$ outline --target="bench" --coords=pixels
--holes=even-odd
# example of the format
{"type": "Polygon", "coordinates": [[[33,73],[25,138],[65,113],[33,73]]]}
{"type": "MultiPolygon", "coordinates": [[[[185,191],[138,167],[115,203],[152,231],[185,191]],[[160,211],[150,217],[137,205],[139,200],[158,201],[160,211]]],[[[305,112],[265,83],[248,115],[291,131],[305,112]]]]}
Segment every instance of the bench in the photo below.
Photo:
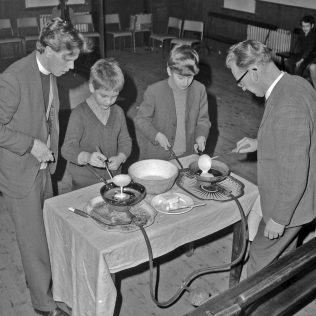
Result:
{"type": "MultiPolygon", "coordinates": [[[[249,24],[255,26],[269,30],[264,41],[265,45],[269,37],[271,31],[276,30],[279,28],[275,25],[258,21],[255,21],[250,19],[238,17],[221,13],[215,12],[208,12],[209,23],[211,24],[213,23],[215,19],[219,19],[224,20],[225,23],[230,22],[234,22],[245,25],[246,28],[249,24]]],[[[222,42],[229,44],[232,44],[245,40],[246,36],[242,38],[235,38],[227,36],[212,32],[212,30],[209,30],[204,36],[204,38],[210,39],[222,42]]]]}
{"type": "Polygon", "coordinates": [[[223,316],[252,315],[269,316],[292,315],[315,298],[316,292],[316,239],[315,237],[293,251],[285,255],[267,267],[239,283],[239,284],[210,299],[193,311],[186,314],[183,316],[223,316]]]}

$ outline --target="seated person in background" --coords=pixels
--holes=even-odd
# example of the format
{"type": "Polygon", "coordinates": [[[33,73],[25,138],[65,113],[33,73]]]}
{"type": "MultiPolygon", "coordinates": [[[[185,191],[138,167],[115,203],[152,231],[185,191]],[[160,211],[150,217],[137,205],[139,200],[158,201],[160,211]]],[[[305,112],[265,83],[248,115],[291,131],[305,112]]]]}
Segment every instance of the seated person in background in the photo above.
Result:
{"type": "Polygon", "coordinates": [[[309,65],[309,70],[310,78],[314,88],[316,89],[316,57],[313,62],[309,65]]]}
{"type": "MultiPolygon", "coordinates": [[[[65,4],[64,16],[64,20],[71,23],[73,26],[75,23],[75,17],[73,9],[67,5],[68,0],[64,0],[65,4]]],[[[59,0],[59,2],[58,6],[54,7],[52,10],[52,18],[60,17],[60,19],[62,14],[61,5],[61,0],[59,0]]]]}
{"type": "Polygon", "coordinates": [[[143,102],[140,104],[137,115],[134,119],[137,131],[140,150],[140,159],[154,158],[168,160],[173,158],[167,149],[171,147],[177,156],[185,156],[193,153],[198,150],[204,151],[206,142],[211,124],[209,119],[208,108],[208,101],[205,86],[194,80],[194,76],[199,72],[199,57],[196,51],[187,45],[176,45],[171,52],[167,64],[167,72],[170,78],[155,83],[148,87],[144,94],[143,102]]]}
{"type": "Polygon", "coordinates": [[[72,110],[69,121],[64,143],[61,150],[63,157],[68,161],[66,171],[72,176],[72,188],[76,189],[97,183],[100,180],[84,166],[88,164],[94,167],[96,172],[106,179],[110,179],[104,167],[107,159],[109,169],[113,171],[113,175],[120,173],[121,164],[124,163],[131,152],[132,142],[127,128],[125,116],[123,111],[115,102],[124,84],[124,76],[117,62],[113,59],[100,59],[91,67],[89,83],[89,87],[91,94],[85,101],[72,110]]]}
{"type": "Polygon", "coordinates": [[[287,59],[285,63],[286,69],[290,74],[302,75],[306,67],[307,67],[314,59],[316,63],[316,30],[314,27],[315,23],[314,16],[308,15],[302,18],[301,22],[301,26],[302,32],[299,36],[294,48],[294,53],[291,57],[287,59]]]}

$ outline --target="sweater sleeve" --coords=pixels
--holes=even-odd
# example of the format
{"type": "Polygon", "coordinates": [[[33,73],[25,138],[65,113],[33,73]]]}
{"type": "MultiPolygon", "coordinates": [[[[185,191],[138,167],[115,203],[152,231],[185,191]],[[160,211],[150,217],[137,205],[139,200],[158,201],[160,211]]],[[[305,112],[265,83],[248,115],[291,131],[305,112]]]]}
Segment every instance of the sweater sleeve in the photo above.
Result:
{"type": "Polygon", "coordinates": [[[199,136],[203,136],[207,139],[211,125],[209,117],[208,105],[208,101],[205,86],[203,85],[201,90],[201,94],[199,108],[199,112],[196,129],[196,133],[195,138],[199,136]]]}
{"type": "Polygon", "coordinates": [[[155,138],[157,134],[159,131],[152,125],[154,114],[155,116],[155,97],[151,88],[149,86],[145,92],[143,101],[140,105],[136,116],[134,120],[136,128],[148,139],[153,143],[155,143],[155,138]]]}
{"type": "Polygon", "coordinates": [[[83,118],[81,112],[79,108],[75,108],[72,112],[70,116],[64,142],[61,149],[61,154],[66,160],[76,164],[78,164],[78,156],[82,150],[80,148],[80,140],[84,132],[84,127],[83,118]]]}
{"type": "Polygon", "coordinates": [[[121,108],[119,111],[120,120],[121,124],[121,128],[118,137],[118,153],[123,153],[126,157],[127,158],[130,156],[132,147],[132,140],[129,134],[126,122],[125,114],[121,108]]]}

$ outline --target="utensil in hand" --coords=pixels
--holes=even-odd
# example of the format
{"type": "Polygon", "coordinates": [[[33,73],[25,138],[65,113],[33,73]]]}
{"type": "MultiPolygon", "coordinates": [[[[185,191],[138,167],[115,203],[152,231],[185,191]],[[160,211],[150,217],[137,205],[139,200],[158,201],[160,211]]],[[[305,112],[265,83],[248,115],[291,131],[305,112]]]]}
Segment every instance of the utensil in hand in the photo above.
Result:
{"type": "Polygon", "coordinates": [[[217,159],[219,157],[232,154],[234,153],[238,153],[236,152],[232,150],[232,151],[224,153],[211,157],[211,159],[217,159]]]}
{"type": "MultiPolygon", "coordinates": [[[[110,170],[109,171],[108,163],[108,159],[106,159],[105,161],[104,159],[105,167],[111,179],[113,179],[113,176],[110,170]]],[[[100,153],[104,155],[100,147],[98,146],[96,146],[96,150],[100,153]]]]}
{"type": "Polygon", "coordinates": [[[85,165],[88,170],[96,176],[96,178],[100,180],[100,181],[105,183],[106,184],[107,184],[107,180],[105,180],[102,176],[98,174],[92,166],[88,164],[85,165]]]}
{"type": "Polygon", "coordinates": [[[173,158],[177,161],[181,169],[183,170],[184,168],[182,164],[177,156],[171,147],[168,147],[168,149],[173,158]]]}
{"type": "Polygon", "coordinates": [[[83,217],[89,218],[90,216],[89,214],[79,209],[72,207],[68,207],[68,210],[83,217]]]}

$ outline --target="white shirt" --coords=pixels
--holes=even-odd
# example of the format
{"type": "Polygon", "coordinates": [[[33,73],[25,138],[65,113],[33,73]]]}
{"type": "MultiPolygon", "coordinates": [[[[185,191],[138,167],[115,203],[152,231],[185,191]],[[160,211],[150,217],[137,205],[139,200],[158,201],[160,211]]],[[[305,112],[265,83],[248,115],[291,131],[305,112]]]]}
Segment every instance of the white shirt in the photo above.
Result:
{"type": "Polygon", "coordinates": [[[272,92],[275,86],[283,76],[284,74],[284,73],[282,70],[281,73],[270,86],[266,92],[265,95],[265,99],[267,100],[272,92]]]}

